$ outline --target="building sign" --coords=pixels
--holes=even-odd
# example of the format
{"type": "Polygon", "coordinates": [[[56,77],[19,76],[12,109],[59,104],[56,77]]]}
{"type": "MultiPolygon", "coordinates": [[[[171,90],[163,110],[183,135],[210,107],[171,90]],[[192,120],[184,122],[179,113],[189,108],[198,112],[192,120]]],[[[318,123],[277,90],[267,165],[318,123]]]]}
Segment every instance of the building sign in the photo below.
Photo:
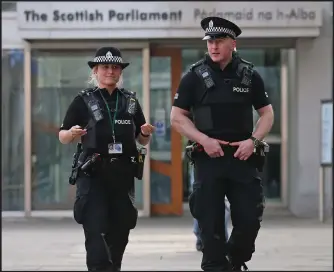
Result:
{"type": "MultiPolygon", "coordinates": [[[[182,22],[182,10],[163,12],[147,12],[136,9],[132,9],[127,12],[119,12],[114,9],[103,11],[95,9],[94,11],[86,10],[67,12],[63,12],[58,9],[54,10],[50,13],[37,12],[32,9],[23,10],[23,20],[25,23],[38,22],[44,23],[49,21],[56,22],[102,22],[106,21],[111,22],[115,21],[122,22],[131,22],[141,21],[145,22],[150,21],[175,21],[182,22]]],[[[315,21],[317,16],[316,11],[312,10],[309,11],[302,8],[293,8],[287,11],[278,9],[275,12],[271,11],[256,11],[252,8],[239,11],[230,11],[222,12],[214,10],[210,12],[204,9],[195,8],[193,11],[193,18],[195,21],[210,16],[216,16],[225,18],[234,21],[252,21],[256,20],[261,21],[288,21],[292,20],[297,21],[315,21]]]]}
{"type": "Polygon", "coordinates": [[[194,18],[197,19],[197,18],[201,19],[210,16],[215,16],[222,17],[235,22],[240,21],[252,21],[256,20],[260,22],[265,21],[265,22],[270,21],[315,21],[316,17],[316,10],[305,10],[302,8],[295,8],[287,9],[277,8],[273,11],[264,9],[254,10],[254,8],[245,8],[241,10],[227,11],[218,11],[214,8],[210,13],[204,9],[194,8],[194,18]]]}
{"type": "Polygon", "coordinates": [[[144,22],[149,21],[182,21],[182,11],[180,10],[173,12],[143,12],[137,9],[132,9],[127,12],[119,12],[113,9],[103,12],[97,9],[94,11],[85,10],[70,12],[63,12],[59,10],[53,10],[52,14],[46,13],[38,13],[34,10],[24,10],[24,20],[26,23],[33,22],[41,22],[41,23],[50,21],[55,22],[79,22],[102,22],[106,21],[113,22],[113,21],[124,22],[133,21],[131,22],[142,21],[144,22]]]}
{"type": "Polygon", "coordinates": [[[236,23],[242,28],[291,28],[301,27],[304,32],[306,28],[319,28],[322,23],[322,6],[314,2],[285,2],[284,4],[277,2],[206,2],[201,2],[18,2],[17,7],[19,26],[20,31],[33,30],[59,31],[64,29],[81,31],[110,29],[118,31],[141,30],[183,30],[187,33],[197,36],[201,33],[200,22],[206,16],[219,16],[230,20],[236,23]]]}

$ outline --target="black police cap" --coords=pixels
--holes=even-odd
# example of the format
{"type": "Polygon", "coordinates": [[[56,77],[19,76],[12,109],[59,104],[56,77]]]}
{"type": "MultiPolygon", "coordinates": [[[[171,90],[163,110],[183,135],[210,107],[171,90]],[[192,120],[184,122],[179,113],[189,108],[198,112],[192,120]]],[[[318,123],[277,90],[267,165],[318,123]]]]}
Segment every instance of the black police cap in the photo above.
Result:
{"type": "Polygon", "coordinates": [[[122,69],[126,68],[129,64],[130,63],[123,62],[122,56],[120,50],[114,47],[102,47],[97,50],[95,56],[93,60],[88,62],[89,67],[92,68],[97,65],[100,64],[115,64],[119,65],[123,68],[122,69]]]}
{"type": "Polygon", "coordinates": [[[207,40],[225,37],[228,36],[234,39],[240,35],[242,31],[241,30],[237,25],[230,21],[226,19],[218,17],[205,17],[201,22],[201,26],[205,32],[205,36],[202,40],[207,40]]]}

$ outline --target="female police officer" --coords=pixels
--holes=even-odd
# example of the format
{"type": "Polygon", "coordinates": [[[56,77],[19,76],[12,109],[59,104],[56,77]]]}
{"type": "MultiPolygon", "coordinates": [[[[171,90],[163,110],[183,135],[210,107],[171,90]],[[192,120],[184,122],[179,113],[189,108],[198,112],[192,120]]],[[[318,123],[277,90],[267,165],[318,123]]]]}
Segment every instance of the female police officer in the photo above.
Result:
{"type": "Polygon", "coordinates": [[[86,258],[87,267],[89,271],[120,271],[122,259],[127,244],[130,230],[135,227],[137,220],[137,211],[132,202],[134,195],[134,163],[137,153],[136,140],[142,145],[148,145],[154,127],[146,123],[142,110],[133,93],[117,87],[123,70],[130,64],[123,62],[120,51],[112,47],[104,47],[97,50],[95,57],[88,64],[97,83],[95,88],[82,91],[74,99],[68,109],[59,133],[59,141],[65,145],[81,138],[84,161],[89,161],[93,155],[97,158],[90,168],[84,171],[79,171],[78,177],[76,181],[77,187],[77,195],[74,207],[74,219],[83,226],[85,236],[86,258]]]}

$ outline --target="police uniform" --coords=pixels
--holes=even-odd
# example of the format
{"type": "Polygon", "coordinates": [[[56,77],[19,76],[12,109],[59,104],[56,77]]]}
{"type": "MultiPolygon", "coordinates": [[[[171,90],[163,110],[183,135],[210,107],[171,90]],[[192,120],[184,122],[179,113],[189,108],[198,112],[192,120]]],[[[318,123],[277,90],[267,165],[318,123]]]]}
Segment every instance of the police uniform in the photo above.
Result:
{"type": "MultiPolygon", "coordinates": [[[[134,94],[126,90],[117,88],[110,95],[106,89],[92,88],[80,92],[74,99],[68,109],[62,125],[60,129],[68,130],[73,126],[78,125],[83,128],[87,128],[87,134],[83,136],[81,140],[83,150],[88,156],[95,153],[101,154],[93,167],[88,173],[80,172],[76,183],[77,189],[76,200],[74,206],[74,217],[78,224],[82,224],[86,240],[85,245],[87,254],[86,263],[89,271],[115,271],[120,270],[122,258],[127,244],[130,230],[135,227],[137,220],[137,211],[133,204],[134,198],[134,188],[133,159],[137,153],[135,138],[141,133],[141,126],[146,123],[142,110],[134,94]],[[135,111],[130,113],[128,103],[130,98],[135,99],[135,111]],[[101,120],[94,123],[92,114],[97,114],[101,120]],[[92,102],[92,97],[95,104],[89,109],[88,103],[92,102]],[[93,113],[91,109],[100,109],[97,113],[93,113]]],[[[130,63],[124,63],[119,50],[112,47],[103,47],[98,50],[93,61],[88,62],[91,69],[98,64],[119,64],[124,70],[130,63]]]]}
{"type": "MultiPolygon", "coordinates": [[[[246,162],[233,157],[237,147],[223,146],[224,156],[216,158],[211,158],[204,152],[194,153],[195,169],[195,182],[189,198],[190,210],[194,218],[198,220],[204,248],[201,266],[204,271],[233,269],[238,270],[250,259],[255,249],[254,244],[260,227],[264,206],[264,199],[261,180],[253,160],[253,154],[246,162]],[[225,194],[230,202],[231,218],[234,227],[227,244],[224,232],[225,194]]],[[[210,137],[230,142],[235,142],[249,139],[252,135],[253,127],[252,108],[259,109],[270,104],[264,88],[263,80],[251,64],[234,55],[232,61],[222,70],[218,63],[214,63],[207,53],[204,58],[192,66],[188,72],[182,78],[175,97],[173,106],[179,107],[192,113],[195,125],[197,129],[210,137]]],[[[205,32],[204,40],[228,37],[234,39],[242,33],[239,27],[227,20],[217,17],[209,17],[202,20],[201,25],[205,32]]]]}

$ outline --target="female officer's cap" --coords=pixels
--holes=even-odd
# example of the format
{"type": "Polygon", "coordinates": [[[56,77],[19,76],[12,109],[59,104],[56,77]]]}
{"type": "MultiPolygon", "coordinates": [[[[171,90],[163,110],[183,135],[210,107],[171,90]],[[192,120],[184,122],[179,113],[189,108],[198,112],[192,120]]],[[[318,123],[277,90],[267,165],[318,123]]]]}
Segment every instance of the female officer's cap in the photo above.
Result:
{"type": "Polygon", "coordinates": [[[202,40],[208,40],[225,37],[227,36],[233,38],[231,39],[236,39],[241,33],[242,32],[240,28],[237,25],[230,21],[223,18],[217,17],[206,17],[208,18],[204,18],[201,22],[201,26],[205,32],[205,36],[202,40]]]}
{"type": "Polygon", "coordinates": [[[123,70],[125,68],[130,64],[123,61],[120,50],[116,48],[112,47],[102,47],[97,50],[94,58],[92,61],[88,61],[88,64],[91,69],[95,66],[99,64],[114,64],[118,65],[122,67],[123,70]]]}

